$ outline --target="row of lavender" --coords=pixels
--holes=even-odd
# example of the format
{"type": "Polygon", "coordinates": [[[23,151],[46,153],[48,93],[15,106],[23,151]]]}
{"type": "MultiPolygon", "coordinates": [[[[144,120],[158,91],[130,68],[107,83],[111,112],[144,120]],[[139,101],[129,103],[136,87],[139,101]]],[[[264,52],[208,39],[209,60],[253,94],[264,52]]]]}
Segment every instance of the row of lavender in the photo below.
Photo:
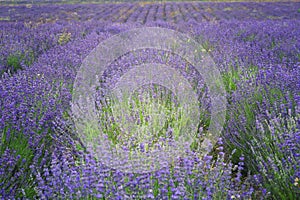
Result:
{"type": "MultiPolygon", "coordinates": [[[[1,32],[1,46],[0,71],[1,75],[4,71],[15,71],[20,68],[24,68],[32,63],[38,55],[55,45],[62,43],[81,34],[85,35],[89,25],[84,27],[79,26],[82,21],[89,21],[91,25],[95,21],[100,21],[109,25],[112,22],[117,23],[150,24],[154,22],[161,23],[181,24],[184,25],[207,21],[218,23],[229,20],[261,20],[270,19],[274,20],[285,19],[299,19],[300,15],[299,8],[300,4],[296,3],[262,3],[258,4],[252,3],[234,3],[230,4],[220,3],[174,3],[152,4],[143,4],[121,4],[75,5],[50,5],[4,6],[0,6],[0,19],[3,28],[1,32]],[[53,10],[57,11],[55,13],[51,12],[53,10]]],[[[101,26],[98,30],[101,31],[101,26]]]]}
{"type": "MultiPolygon", "coordinates": [[[[164,19],[165,13],[151,8],[163,8],[162,5],[146,5],[129,15],[135,20],[128,20],[127,14],[111,19],[110,11],[121,9],[122,5],[107,5],[111,10],[98,10],[99,14],[92,10],[88,14],[104,21],[91,20],[84,22],[70,19],[53,21],[35,20],[32,13],[22,18],[33,22],[21,21],[14,23],[1,23],[1,61],[4,69],[21,66],[22,71],[15,70],[13,75],[5,74],[0,81],[1,148],[0,195],[4,198],[31,197],[44,198],[67,198],[152,199],[197,199],[201,197],[206,199],[219,198],[223,199],[244,198],[282,198],[295,199],[299,193],[300,164],[299,153],[300,134],[299,129],[300,88],[299,81],[300,74],[299,61],[299,21],[296,14],[290,14],[287,20],[252,20],[242,21],[233,19],[219,20],[223,23],[199,22],[190,19],[189,12],[178,17],[164,19]],[[108,168],[97,162],[91,157],[82,155],[74,138],[69,138],[73,127],[67,120],[72,91],[72,84],[80,63],[97,44],[112,35],[134,27],[141,27],[140,23],[135,24],[130,22],[146,21],[144,10],[148,11],[147,26],[158,26],[185,31],[195,37],[212,55],[223,75],[228,93],[228,117],[223,136],[213,157],[208,156],[200,160],[192,154],[184,160],[183,165],[169,166],[153,174],[125,174],[108,168]],[[108,24],[115,19],[128,22],[124,24],[108,24]],[[227,158],[233,149],[237,149],[229,164],[227,158]],[[232,170],[236,164],[236,170],[232,170]]],[[[214,10],[226,10],[234,4],[217,4],[209,7],[214,10]],[[218,8],[223,5],[223,9],[218,8]]],[[[120,66],[137,62],[139,54],[126,61],[121,60],[120,66]]],[[[293,13],[295,4],[282,4],[291,6],[289,13],[293,13]]],[[[137,6],[126,4],[125,8],[129,10],[137,6]]],[[[277,8],[276,4],[268,5],[270,10],[277,8]]],[[[76,5],[69,5],[62,8],[83,7],[76,5]]],[[[262,4],[250,4],[257,8],[262,4]]],[[[183,4],[186,8],[194,4],[183,4]]],[[[41,10],[34,10],[38,16],[41,10]]],[[[175,7],[182,4],[169,4],[175,7]]],[[[14,9],[27,9],[22,6],[14,9]]],[[[203,7],[208,4],[196,4],[203,7]]]]}
{"type": "Polygon", "coordinates": [[[59,5],[41,5],[29,4],[17,6],[0,6],[1,20],[14,22],[18,21],[25,22],[23,21],[44,22],[52,22],[63,19],[81,21],[92,20],[99,20],[117,22],[139,22],[143,23],[155,21],[180,22],[195,21],[197,22],[228,19],[244,20],[251,19],[256,20],[275,19],[273,20],[299,18],[299,13],[300,3],[295,2],[273,3],[260,3],[260,4],[248,2],[227,4],[223,3],[201,2],[203,3],[175,3],[168,2],[159,4],[149,3],[142,3],[102,4],[81,4],[59,5]],[[51,12],[55,9],[55,13],[51,12]]]}

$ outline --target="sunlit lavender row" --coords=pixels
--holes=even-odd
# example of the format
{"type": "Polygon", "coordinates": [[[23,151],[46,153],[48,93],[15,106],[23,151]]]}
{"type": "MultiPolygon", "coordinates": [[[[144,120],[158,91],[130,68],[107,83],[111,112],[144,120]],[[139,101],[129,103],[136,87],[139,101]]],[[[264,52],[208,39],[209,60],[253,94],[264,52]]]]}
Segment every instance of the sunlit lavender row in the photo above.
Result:
{"type": "MultiPolygon", "coordinates": [[[[0,136],[1,140],[0,153],[0,199],[289,199],[294,200],[300,197],[300,19],[300,3],[294,2],[276,3],[250,2],[232,3],[190,2],[183,3],[168,2],[162,3],[56,4],[43,4],[0,5],[0,136]],[[208,88],[203,78],[187,60],[171,52],[154,49],[135,50],[124,54],[109,65],[101,80],[103,92],[97,92],[97,105],[101,114],[99,120],[108,139],[115,145],[128,150],[148,154],[153,148],[174,142],[185,118],[176,115],[176,97],[164,88],[154,85],[145,86],[143,92],[153,91],[147,103],[136,100],[134,106],[138,111],[131,116],[136,122],[136,127],[147,127],[149,119],[147,113],[151,105],[160,103],[168,117],[164,123],[160,125],[160,118],[152,119],[157,124],[158,134],[152,135],[150,141],[142,141],[132,130],[129,134],[120,127],[120,123],[113,113],[113,107],[107,100],[105,91],[113,88],[123,75],[136,66],[146,63],[157,63],[166,65],[177,71],[190,83],[201,103],[199,123],[191,145],[185,147],[185,156],[178,156],[171,162],[165,162],[158,170],[141,173],[127,173],[117,168],[105,165],[80,138],[73,119],[72,106],[73,85],[78,71],[83,61],[97,45],[113,36],[135,28],[160,27],[184,33],[195,39],[212,58],[221,74],[222,80],[227,94],[225,122],[222,133],[207,155],[201,155],[201,143],[209,132],[208,128],[211,122],[211,102],[208,88]]],[[[115,158],[105,157],[110,160],[115,158]]]]}

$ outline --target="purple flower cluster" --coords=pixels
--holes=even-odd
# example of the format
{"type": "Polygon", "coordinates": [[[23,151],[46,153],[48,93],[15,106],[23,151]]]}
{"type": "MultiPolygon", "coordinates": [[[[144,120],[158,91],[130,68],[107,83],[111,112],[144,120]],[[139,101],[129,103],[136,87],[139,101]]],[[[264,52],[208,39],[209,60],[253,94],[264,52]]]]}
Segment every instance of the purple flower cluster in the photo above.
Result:
{"type": "MultiPolygon", "coordinates": [[[[43,199],[54,198],[65,198],[72,199],[97,197],[98,198],[121,199],[134,199],[138,198],[147,199],[196,199],[201,198],[205,199],[220,198],[230,199],[231,198],[249,198],[253,195],[254,190],[251,186],[253,179],[241,180],[244,158],[240,157],[240,163],[234,167],[231,163],[224,160],[224,153],[219,151],[216,159],[211,156],[207,156],[202,159],[192,152],[186,158],[179,158],[171,165],[164,165],[161,170],[142,174],[124,173],[116,170],[112,170],[98,162],[90,154],[75,160],[71,153],[61,148],[53,151],[50,167],[44,168],[42,172],[35,172],[37,179],[37,188],[39,197],[43,199]]],[[[220,151],[223,148],[219,146],[220,151]]]]}

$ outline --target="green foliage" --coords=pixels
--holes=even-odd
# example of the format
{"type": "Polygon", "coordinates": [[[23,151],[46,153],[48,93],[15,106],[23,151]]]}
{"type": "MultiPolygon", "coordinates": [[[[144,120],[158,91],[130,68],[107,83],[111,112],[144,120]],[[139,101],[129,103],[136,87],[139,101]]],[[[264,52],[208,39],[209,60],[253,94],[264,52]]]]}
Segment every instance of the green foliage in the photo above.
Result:
{"type": "Polygon", "coordinates": [[[9,21],[10,19],[10,17],[8,16],[6,17],[0,17],[0,21],[9,21]]]}
{"type": "Polygon", "coordinates": [[[154,186],[153,190],[153,194],[155,198],[158,196],[160,187],[158,179],[153,179],[152,177],[152,181],[154,182],[153,186],[154,186]]]}
{"type": "MultiPolygon", "coordinates": [[[[34,61],[35,60],[35,56],[32,50],[28,50],[23,53],[17,52],[14,53],[9,55],[6,59],[6,64],[10,72],[13,73],[19,70],[21,70],[23,69],[22,64],[27,65],[25,66],[30,66],[34,61]]],[[[0,71],[0,75],[4,73],[6,71],[2,71],[1,73],[0,71]]]]}
{"type": "Polygon", "coordinates": [[[11,126],[9,126],[9,125],[5,127],[2,134],[2,138],[1,150],[1,155],[8,147],[8,149],[12,149],[15,150],[17,155],[19,155],[27,160],[31,160],[33,157],[33,153],[31,149],[29,148],[28,143],[28,138],[22,132],[17,132],[13,130],[8,134],[7,133],[11,126]]]}
{"type": "Polygon", "coordinates": [[[61,45],[68,43],[71,39],[71,33],[67,32],[64,32],[60,34],[58,38],[58,44],[61,45]]]}
{"type": "MultiPolygon", "coordinates": [[[[289,146],[284,144],[286,144],[287,135],[291,135],[291,139],[294,139],[296,144],[296,139],[292,138],[293,133],[299,131],[299,128],[297,128],[297,122],[300,116],[299,114],[295,116],[290,115],[287,117],[278,117],[279,120],[265,120],[259,124],[264,128],[260,132],[260,137],[255,137],[249,141],[251,149],[252,154],[252,158],[261,169],[254,172],[260,173],[262,177],[263,181],[262,186],[267,189],[270,193],[272,199],[297,199],[297,194],[295,184],[291,179],[294,175],[295,171],[294,167],[297,166],[297,158],[293,156],[289,146]],[[284,145],[284,149],[278,145],[284,145]]],[[[300,153],[299,149],[295,152],[300,153]]]]}
{"type": "Polygon", "coordinates": [[[254,34],[251,34],[247,36],[244,38],[243,39],[244,42],[251,42],[255,40],[256,36],[256,34],[252,33],[254,34]]]}
{"type": "MultiPolygon", "coordinates": [[[[31,129],[31,131],[35,134],[31,135],[26,134],[22,125],[19,126],[18,130],[12,122],[6,122],[2,132],[0,132],[1,138],[0,155],[3,155],[4,151],[8,149],[9,150],[14,153],[14,155],[19,157],[17,163],[13,166],[13,170],[9,171],[7,176],[6,181],[8,181],[19,173],[22,173],[22,178],[16,179],[13,184],[7,189],[11,189],[14,185],[18,185],[21,190],[16,192],[16,197],[19,198],[33,199],[36,194],[35,189],[35,177],[32,173],[30,167],[36,159],[37,166],[44,159],[49,161],[47,156],[45,152],[46,148],[51,151],[52,141],[51,135],[53,134],[51,128],[45,128],[41,126],[31,129]]],[[[33,101],[36,103],[30,108],[35,111],[29,114],[25,112],[27,119],[29,116],[32,120],[36,120],[36,124],[39,124],[40,120],[42,119],[48,108],[43,106],[42,101],[33,101]]],[[[27,98],[34,99],[35,97],[24,96],[24,102],[26,102],[27,98]]],[[[43,96],[46,98],[53,94],[47,94],[43,96]]],[[[20,106],[20,104],[15,104],[16,107],[20,106]]],[[[1,177],[0,180],[1,183],[1,177]]]]}
{"type": "MultiPolygon", "coordinates": [[[[245,146],[247,146],[247,141],[251,140],[256,131],[255,124],[256,117],[255,114],[258,110],[258,106],[256,102],[262,102],[263,96],[261,92],[257,89],[250,97],[246,98],[240,99],[236,102],[232,103],[230,98],[228,101],[230,109],[227,113],[226,118],[227,122],[231,122],[234,121],[242,127],[235,127],[239,130],[236,134],[239,136],[233,136],[238,140],[239,146],[230,142],[227,143],[227,148],[228,154],[234,150],[237,152],[232,156],[232,163],[239,163],[239,157],[243,154],[247,155],[247,152],[244,151],[245,146]],[[242,124],[241,120],[244,116],[245,121],[242,124]]],[[[241,85],[246,85],[247,81],[255,82],[256,77],[259,69],[255,66],[251,65],[247,68],[242,68],[237,65],[234,68],[232,64],[228,70],[222,74],[223,78],[224,85],[227,93],[231,95],[239,89],[241,85]]],[[[232,124],[228,124],[225,126],[232,126],[232,124]]]]}
{"type": "Polygon", "coordinates": [[[13,130],[11,125],[7,125],[3,130],[1,137],[0,155],[3,155],[4,151],[8,149],[14,152],[13,153],[18,159],[16,163],[13,167],[13,170],[9,169],[5,169],[6,172],[5,179],[0,178],[0,182],[1,182],[5,185],[7,184],[6,190],[14,189],[15,185],[19,185],[18,188],[22,188],[24,191],[17,191],[16,196],[19,197],[24,197],[24,193],[27,198],[31,198],[35,195],[34,186],[34,182],[32,178],[29,178],[30,171],[29,166],[32,161],[34,157],[34,153],[30,147],[29,148],[28,138],[20,131],[13,130]],[[16,173],[21,173],[24,178],[20,179],[16,179],[16,180],[13,184],[9,183],[16,173]]]}
{"type": "Polygon", "coordinates": [[[11,66],[12,72],[16,72],[18,70],[23,68],[21,67],[22,55],[21,57],[17,55],[12,55],[8,56],[7,60],[7,64],[10,68],[11,66]]]}
{"type": "MultiPolygon", "coordinates": [[[[271,111],[273,105],[277,102],[287,103],[286,97],[293,99],[291,95],[288,95],[288,91],[284,91],[271,85],[256,85],[255,82],[258,70],[256,66],[250,66],[248,69],[243,71],[239,70],[233,71],[232,69],[223,75],[226,89],[230,93],[239,89],[250,80],[251,87],[255,87],[245,98],[239,98],[237,102],[230,106],[231,108],[227,117],[228,121],[235,122],[227,124],[227,126],[234,126],[237,131],[236,135],[231,136],[235,142],[229,142],[226,149],[228,153],[234,149],[237,150],[234,156],[231,158],[233,163],[238,163],[241,155],[245,155],[246,170],[249,170],[253,173],[257,173],[262,174],[264,179],[262,187],[265,188],[273,194],[272,199],[295,199],[294,193],[292,187],[292,183],[289,178],[292,177],[292,171],[287,170],[283,165],[282,160],[284,158],[278,145],[283,142],[281,135],[287,131],[285,130],[295,130],[295,126],[291,125],[296,123],[291,118],[289,122],[282,121],[281,123],[273,124],[265,115],[257,121],[258,116],[257,114],[265,112],[265,109],[261,110],[266,103],[271,111]],[[283,129],[284,124],[290,124],[289,128],[283,129]],[[232,87],[232,85],[236,84],[238,79],[239,87],[232,87]],[[262,124],[260,128],[257,127],[258,123],[262,124]],[[263,169],[258,170],[258,166],[263,167],[263,169]],[[274,161],[274,164],[270,164],[270,161],[274,161]],[[275,133],[273,129],[270,127],[275,127],[275,133]],[[263,162],[268,166],[264,167],[263,162]]],[[[293,119],[294,111],[292,108],[291,116],[293,119]]],[[[249,88],[248,84],[245,88],[249,88]]]]}
{"type": "MultiPolygon", "coordinates": [[[[124,145],[129,145],[128,143],[130,140],[130,150],[139,149],[141,143],[144,143],[145,151],[149,150],[157,144],[163,146],[168,145],[162,140],[167,139],[178,141],[183,132],[185,127],[189,127],[191,120],[186,114],[177,99],[166,89],[159,88],[159,86],[154,86],[152,89],[146,88],[146,91],[138,92],[134,92],[131,96],[124,94],[120,100],[116,98],[107,98],[99,109],[99,123],[102,133],[106,135],[114,147],[120,147],[124,145]],[[171,131],[170,136],[168,131],[171,131]]],[[[98,121],[93,124],[90,122],[85,128],[87,141],[92,142],[99,136],[98,121]]],[[[196,151],[202,138],[197,138],[197,133],[194,133],[193,143],[190,147],[196,151]]],[[[205,115],[201,116],[200,122],[205,129],[209,126],[209,120],[205,119],[205,115]]]]}
{"type": "Polygon", "coordinates": [[[237,89],[237,83],[240,79],[241,71],[240,69],[236,69],[232,66],[230,66],[228,71],[222,74],[223,78],[223,82],[225,87],[225,89],[227,93],[231,93],[237,89]]]}
{"type": "Polygon", "coordinates": [[[202,35],[197,35],[199,36],[195,36],[197,37],[195,38],[197,42],[199,42],[201,44],[200,48],[200,52],[203,51],[210,52],[214,50],[215,48],[213,44],[207,39],[202,35]]]}

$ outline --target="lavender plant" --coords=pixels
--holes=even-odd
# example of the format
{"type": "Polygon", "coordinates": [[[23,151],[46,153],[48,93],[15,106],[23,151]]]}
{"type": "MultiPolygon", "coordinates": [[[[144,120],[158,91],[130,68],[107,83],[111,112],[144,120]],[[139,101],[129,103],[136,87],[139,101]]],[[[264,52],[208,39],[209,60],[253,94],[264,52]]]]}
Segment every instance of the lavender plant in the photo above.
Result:
{"type": "MultiPolygon", "coordinates": [[[[130,199],[134,198],[151,199],[180,199],[184,198],[191,199],[208,198],[206,199],[217,198],[248,198],[253,195],[253,188],[251,188],[251,179],[245,180],[241,180],[241,171],[243,168],[243,157],[238,166],[233,166],[231,163],[224,160],[224,153],[219,151],[217,159],[213,160],[211,156],[206,156],[203,160],[194,153],[190,152],[189,156],[185,158],[178,158],[172,165],[167,165],[160,170],[152,173],[136,174],[128,173],[112,170],[94,159],[92,155],[87,155],[76,161],[71,154],[61,148],[58,153],[54,150],[50,170],[46,167],[43,175],[38,173],[38,186],[39,196],[45,198],[68,198],[72,199],[83,198],[87,198],[92,199],[97,198],[104,199],[108,198],[115,199],[130,199]],[[233,170],[235,174],[231,174],[233,170]]],[[[221,150],[222,146],[219,146],[219,150],[221,150]]]]}
{"type": "Polygon", "coordinates": [[[257,170],[261,172],[258,178],[260,178],[264,187],[270,192],[270,198],[277,199],[296,199],[299,194],[298,180],[299,172],[299,122],[298,124],[299,114],[293,116],[291,112],[286,116],[279,116],[273,119],[261,122],[257,121],[256,125],[261,137],[252,139],[249,143],[254,156],[253,159],[257,164],[257,170]],[[273,185],[275,181],[277,185],[273,185]]]}

